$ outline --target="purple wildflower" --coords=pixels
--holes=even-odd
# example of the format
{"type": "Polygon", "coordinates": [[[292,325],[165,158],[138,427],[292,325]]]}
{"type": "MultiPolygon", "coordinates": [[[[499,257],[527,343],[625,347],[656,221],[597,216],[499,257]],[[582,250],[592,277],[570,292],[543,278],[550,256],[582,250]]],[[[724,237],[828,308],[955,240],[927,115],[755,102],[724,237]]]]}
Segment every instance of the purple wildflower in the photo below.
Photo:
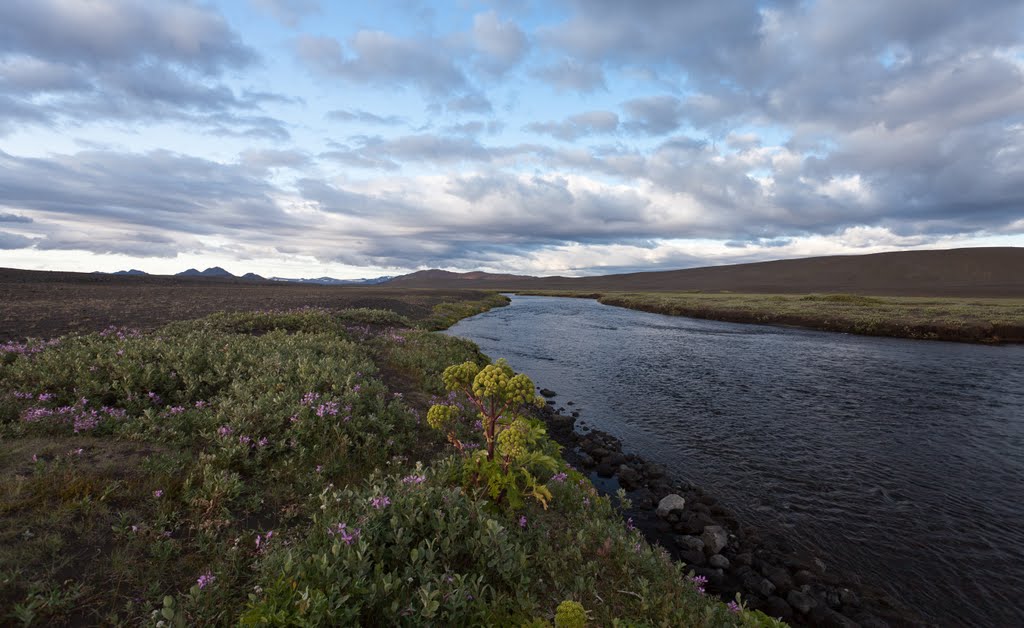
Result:
{"type": "Polygon", "coordinates": [[[313,392],[305,393],[301,399],[301,405],[306,406],[310,406],[320,398],[320,394],[313,392]]]}
{"type": "Polygon", "coordinates": [[[158,489],[154,491],[153,490],[153,494],[154,498],[161,498],[163,495],[164,491],[162,489],[158,489]]]}
{"type": "Polygon", "coordinates": [[[413,474],[405,477],[402,480],[403,483],[408,485],[413,484],[422,484],[425,480],[425,476],[413,474]]]}
{"type": "Polygon", "coordinates": [[[626,526],[627,530],[632,531],[636,530],[637,529],[633,521],[632,517],[627,518],[626,526]]]}
{"type": "Polygon", "coordinates": [[[257,442],[258,447],[266,447],[269,442],[268,438],[264,437],[261,437],[257,442]]]}
{"type": "Polygon", "coordinates": [[[567,478],[567,473],[563,472],[559,472],[552,476],[551,481],[555,482],[560,483],[564,482],[567,478]]]}
{"type": "Polygon", "coordinates": [[[360,535],[360,528],[353,528],[349,530],[346,523],[338,523],[333,528],[329,528],[328,533],[332,536],[339,536],[342,541],[347,545],[358,539],[360,535]]]}
{"type": "Polygon", "coordinates": [[[185,410],[185,408],[181,406],[172,406],[168,411],[170,414],[175,415],[183,413],[185,410]]]}
{"type": "Polygon", "coordinates": [[[525,515],[521,515],[518,522],[520,527],[521,528],[525,529],[527,526],[527,518],[525,515]]]}
{"type": "Polygon", "coordinates": [[[230,436],[233,432],[233,428],[229,426],[225,425],[218,428],[217,432],[219,436],[224,437],[230,436]]]}
{"type": "Polygon", "coordinates": [[[200,589],[203,589],[210,584],[212,584],[216,579],[209,570],[207,572],[201,575],[197,580],[197,584],[200,589]]]}
{"type": "Polygon", "coordinates": [[[733,613],[738,614],[741,612],[741,608],[739,604],[735,601],[731,601],[727,604],[727,608],[733,613]]]}
{"type": "Polygon", "coordinates": [[[382,509],[390,505],[392,500],[387,496],[376,496],[371,499],[371,505],[376,509],[382,509]]]}

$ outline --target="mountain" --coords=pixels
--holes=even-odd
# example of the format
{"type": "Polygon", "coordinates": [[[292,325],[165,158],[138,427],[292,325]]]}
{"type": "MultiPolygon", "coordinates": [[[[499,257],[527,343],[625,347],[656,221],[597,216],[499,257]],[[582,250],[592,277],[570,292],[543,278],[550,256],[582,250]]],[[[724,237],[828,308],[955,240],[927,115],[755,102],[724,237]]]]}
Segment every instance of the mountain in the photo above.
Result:
{"type": "Polygon", "coordinates": [[[110,274],[116,275],[123,276],[145,276],[149,274],[140,270],[134,269],[117,271],[110,274]]]}
{"type": "Polygon", "coordinates": [[[220,267],[210,267],[203,271],[199,271],[193,268],[191,268],[175,275],[181,277],[205,277],[228,278],[236,278],[236,276],[220,267]]]}
{"type": "Polygon", "coordinates": [[[394,278],[390,276],[382,276],[384,277],[353,279],[338,279],[329,277],[309,278],[291,278],[273,277],[270,281],[324,285],[374,285],[384,283],[394,278]]]}
{"type": "Polygon", "coordinates": [[[388,287],[423,288],[470,288],[500,290],[565,290],[589,292],[608,291],[728,291],[748,293],[844,293],[903,296],[1024,297],[1024,248],[1015,247],[910,251],[857,255],[819,257],[662,271],[642,272],[573,278],[565,277],[537,277],[483,273],[455,273],[438,270],[419,271],[393,279],[383,284],[388,287]]]}
{"type": "Polygon", "coordinates": [[[247,280],[258,281],[266,281],[265,278],[257,274],[250,272],[242,276],[241,279],[247,280]]]}

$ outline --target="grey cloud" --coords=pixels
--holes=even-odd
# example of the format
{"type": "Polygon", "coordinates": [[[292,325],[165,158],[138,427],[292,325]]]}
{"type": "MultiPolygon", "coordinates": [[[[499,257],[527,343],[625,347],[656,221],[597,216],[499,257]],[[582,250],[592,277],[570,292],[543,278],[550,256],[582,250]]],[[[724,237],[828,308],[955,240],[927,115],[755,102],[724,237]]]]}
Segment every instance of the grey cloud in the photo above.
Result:
{"type": "Polygon", "coordinates": [[[673,96],[664,95],[645,98],[634,99],[623,103],[623,107],[631,117],[624,123],[623,128],[630,131],[650,135],[661,135],[673,131],[681,125],[683,117],[683,109],[681,101],[673,96]]]}
{"type": "Polygon", "coordinates": [[[0,222],[13,223],[21,223],[25,224],[33,222],[32,218],[26,216],[14,214],[6,213],[0,213],[0,222]]]}
{"type": "Polygon", "coordinates": [[[395,126],[403,124],[406,122],[404,118],[394,115],[382,116],[369,112],[361,110],[332,110],[326,114],[329,119],[346,122],[350,122],[354,121],[366,124],[373,124],[385,126],[395,126]]]}
{"type": "Polygon", "coordinates": [[[560,122],[539,122],[526,125],[525,129],[534,133],[545,134],[567,141],[571,141],[589,135],[615,132],[619,125],[619,118],[615,113],[606,111],[590,111],[571,116],[560,122]]]}
{"type": "Polygon", "coordinates": [[[607,88],[603,71],[599,64],[591,63],[584,63],[571,59],[565,59],[558,63],[539,68],[534,71],[533,75],[558,89],[589,92],[607,88]]]}
{"type": "Polygon", "coordinates": [[[364,30],[356,33],[347,43],[353,54],[349,55],[338,40],[331,37],[302,35],[294,42],[297,55],[317,73],[362,83],[389,86],[413,85],[435,96],[466,89],[467,81],[462,72],[437,42],[426,39],[400,38],[385,32],[364,30]]]}
{"type": "Polygon", "coordinates": [[[475,140],[468,137],[449,137],[431,134],[416,134],[391,139],[373,138],[366,138],[362,146],[346,151],[335,151],[335,153],[344,154],[366,160],[370,163],[382,161],[403,162],[421,162],[428,161],[440,163],[450,163],[488,161],[492,158],[489,150],[475,140]]]}
{"type": "Polygon", "coordinates": [[[2,231],[0,231],[0,250],[11,250],[29,248],[33,243],[33,239],[20,235],[2,231]]]}
{"type": "Polygon", "coordinates": [[[501,21],[494,10],[475,15],[473,24],[472,35],[475,47],[483,55],[478,64],[484,71],[494,75],[501,75],[519,63],[526,53],[528,46],[526,36],[513,21],[501,21]]]}
{"type": "Polygon", "coordinates": [[[250,0],[253,5],[267,12],[284,25],[292,28],[297,27],[300,20],[305,16],[321,12],[322,8],[318,0],[250,0]]]}
{"type": "MultiPolygon", "coordinates": [[[[228,165],[162,151],[140,154],[87,151],[69,155],[55,155],[47,159],[21,158],[0,152],[0,207],[32,210],[40,226],[43,218],[72,219],[80,224],[127,233],[143,232],[173,238],[173,234],[234,236],[255,239],[284,236],[304,230],[302,222],[285,213],[272,199],[277,190],[243,166],[228,165]],[[187,188],[180,184],[189,181],[187,188]]],[[[117,248],[116,239],[96,246],[117,248]]]]}
{"type": "Polygon", "coordinates": [[[474,120],[468,122],[455,124],[447,126],[442,129],[445,133],[456,135],[471,136],[481,135],[482,133],[495,134],[499,133],[504,128],[504,124],[499,120],[490,120],[486,121],[480,120],[474,120]]]}
{"type": "Polygon", "coordinates": [[[482,94],[476,92],[472,92],[450,100],[445,105],[448,111],[458,113],[477,113],[484,114],[491,113],[493,109],[492,105],[488,99],[482,94]]]}
{"type": "Polygon", "coordinates": [[[0,6],[0,52],[24,53],[38,59],[63,62],[70,64],[135,65],[152,58],[166,59],[204,74],[219,74],[224,67],[240,68],[253,63],[257,57],[255,52],[243,44],[220,14],[191,2],[173,2],[165,0],[94,0],[86,7],[58,0],[5,0],[0,6]]]}
{"type": "Polygon", "coordinates": [[[246,166],[262,172],[272,168],[301,168],[308,165],[311,161],[309,155],[301,151],[291,150],[250,149],[243,152],[239,157],[239,161],[246,166]]]}

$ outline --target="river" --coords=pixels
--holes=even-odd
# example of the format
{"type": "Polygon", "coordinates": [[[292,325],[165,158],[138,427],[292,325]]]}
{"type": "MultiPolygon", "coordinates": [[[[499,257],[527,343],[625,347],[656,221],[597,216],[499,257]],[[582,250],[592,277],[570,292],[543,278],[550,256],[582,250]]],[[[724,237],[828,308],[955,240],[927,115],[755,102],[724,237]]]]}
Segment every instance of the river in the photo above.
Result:
{"type": "Polygon", "coordinates": [[[625,450],[665,464],[678,479],[694,483],[736,511],[743,521],[782,532],[788,541],[885,590],[923,616],[942,625],[1024,626],[1024,346],[991,346],[869,337],[768,326],[736,324],[659,315],[602,305],[593,300],[513,296],[511,305],[461,321],[446,332],[475,341],[490,358],[503,357],[541,386],[557,391],[559,404],[572,400],[584,421],[621,439],[625,450]]]}

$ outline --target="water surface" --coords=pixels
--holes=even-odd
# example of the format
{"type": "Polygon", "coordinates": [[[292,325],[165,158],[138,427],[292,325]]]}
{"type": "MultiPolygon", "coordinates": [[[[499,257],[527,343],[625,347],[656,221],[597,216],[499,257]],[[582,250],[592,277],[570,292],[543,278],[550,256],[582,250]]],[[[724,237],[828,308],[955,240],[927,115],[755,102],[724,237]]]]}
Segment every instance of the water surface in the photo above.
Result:
{"type": "Polygon", "coordinates": [[[695,483],[737,511],[744,521],[782,531],[788,540],[888,591],[919,613],[943,625],[1024,626],[1024,348],[880,338],[673,317],[601,305],[591,300],[516,296],[511,305],[457,323],[448,333],[474,340],[491,358],[503,357],[542,386],[558,391],[558,402],[574,401],[585,421],[622,439],[625,450],[665,464],[677,478],[695,483]]]}

